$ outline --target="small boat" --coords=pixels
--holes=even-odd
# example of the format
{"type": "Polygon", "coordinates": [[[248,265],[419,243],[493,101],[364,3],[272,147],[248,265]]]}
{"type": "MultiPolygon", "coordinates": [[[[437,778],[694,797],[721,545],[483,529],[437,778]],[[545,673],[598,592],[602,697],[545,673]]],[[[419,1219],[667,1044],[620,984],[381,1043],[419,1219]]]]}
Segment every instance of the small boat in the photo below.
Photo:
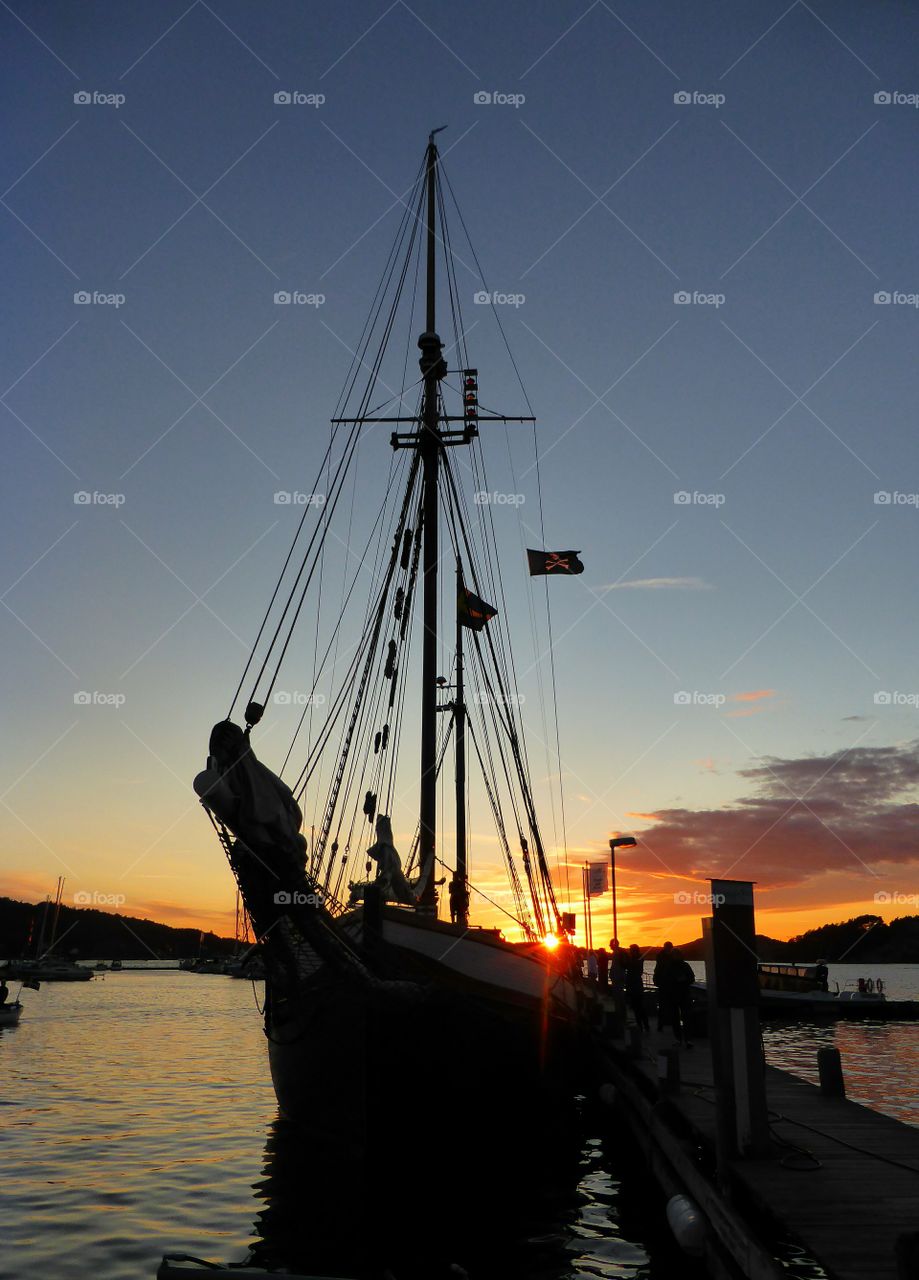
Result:
{"type": "MultiPolygon", "coordinates": [[[[908,1000],[888,1000],[882,978],[858,977],[842,988],[836,982],[830,987],[827,963],[818,962],[762,962],[758,963],[759,993],[759,1010],[761,1018],[868,1018],[882,1021],[919,1019],[919,1002],[908,1000]]],[[[706,1008],[707,994],[705,981],[699,981],[693,985],[693,1001],[701,1010],[706,1008]]]]}
{"type": "Polygon", "coordinates": [[[18,1025],[22,1013],[23,1007],[20,1001],[16,1001],[0,1005],[0,1028],[18,1025]]]}
{"type": "Polygon", "coordinates": [[[836,984],[830,989],[827,963],[818,961],[814,963],[761,962],[758,966],[761,1013],[765,1016],[801,1011],[832,1016],[911,1016],[902,1007],[915,1008],[915,1002],[888,1002],[883,980],[860,977],[842,989],[836,984]]]}
{"type": "Polygon", "coordinates": [[[60,959],[46,956],[40,959],[10,961],[3,971],[4,975],[22,981],[33,980],[43,982],[79,982],[88,981],[95,976],[91,968],[79,965],[69,959],[60,959]]]}

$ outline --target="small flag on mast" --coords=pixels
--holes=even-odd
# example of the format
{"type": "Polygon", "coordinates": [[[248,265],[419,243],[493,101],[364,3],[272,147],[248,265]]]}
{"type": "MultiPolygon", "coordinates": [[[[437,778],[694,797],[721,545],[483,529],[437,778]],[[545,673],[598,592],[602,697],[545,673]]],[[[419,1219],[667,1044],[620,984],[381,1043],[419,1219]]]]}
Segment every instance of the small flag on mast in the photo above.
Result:
{"type": "Polygon", "coordinates": [[[588,869],[588,897],[603,895],[608,889],[608,866],[606,862],[589,864],[588,869]]]}
{"type": "Polygon", "coordinates": [[[478,632],[482,630],[485,626],[498,612],[495,608],[468,590],[461,584],[458,588],[457,601],[457,614],[459,622],[464,626],[478,632]]]}
{"type": "Polygon", "coordinates": [[[584,572],[584,566],[579,558],[579,552],[571,550],[559,552],[551,552],[527,548],[527,553],[529,572],[531,576],[550,575],[576,575],[584,572]]]}

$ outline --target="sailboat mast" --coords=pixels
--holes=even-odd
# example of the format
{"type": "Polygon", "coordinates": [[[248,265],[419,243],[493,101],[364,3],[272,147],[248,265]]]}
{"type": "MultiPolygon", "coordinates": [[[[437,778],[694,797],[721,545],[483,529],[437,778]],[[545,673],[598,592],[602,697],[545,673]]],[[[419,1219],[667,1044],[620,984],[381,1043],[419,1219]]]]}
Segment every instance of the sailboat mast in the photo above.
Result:
{"type": "MultiPolygon", "coordinates": [[[[456,854],[454,899],[456,904],[455,923],[468,928],[468,880],[466,814],[466,765],[465,742],[466,709],[464,699],[463,627],[458,606],[457,608],[456,631],[456,677],[454,710],[455,746],[456,854]]],[[[457,600],[464,587],[461,561],[457,556],[457,600]]]]}
{"type": "Polygon", "coordinates": [[[437,695],[438,526],[439,522],[438,480],[441,444],[439,422],[439,382],[446,372],[442,344],[436,331],[436,185],[438,152],[434,142],[435,129],[429,137],[426,162],[427,230],[426,329],[417,342],[421,351],[420,366],[424,381],[422,424],[419,443],[423,478],[423,611],[419,865],[423,887],[418,908],[429,913],[436,913],[437,899],[435,881],[437,695]]]}

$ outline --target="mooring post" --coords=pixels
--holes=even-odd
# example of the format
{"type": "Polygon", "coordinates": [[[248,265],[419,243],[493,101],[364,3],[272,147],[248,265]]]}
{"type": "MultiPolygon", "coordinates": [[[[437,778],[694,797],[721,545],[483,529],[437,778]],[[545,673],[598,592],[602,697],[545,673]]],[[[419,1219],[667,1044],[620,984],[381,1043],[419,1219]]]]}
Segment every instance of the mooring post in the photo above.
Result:
{"type": "Polygon", "coordinates": [[[833,1046],[826,1046],[818,1049],[817,1060],[820,1088],[823,1095],[829,1097],[845,1098],[846,1093],[844,1076],[839,1049],[833,1046]]]}
{"type": "Polygon", "coordinates": [[[723,1160],[733,1155],[766,1155],[771,1149],[765,1088],[765,1077],[758,1007],[759,991],[752,881],[711,880],[713,914],[709,932],[712,975],[714,979],[714,1004],[710,996],[709,1012],[719,1125],[723,1148],[719,1154],[723,1160]]]}

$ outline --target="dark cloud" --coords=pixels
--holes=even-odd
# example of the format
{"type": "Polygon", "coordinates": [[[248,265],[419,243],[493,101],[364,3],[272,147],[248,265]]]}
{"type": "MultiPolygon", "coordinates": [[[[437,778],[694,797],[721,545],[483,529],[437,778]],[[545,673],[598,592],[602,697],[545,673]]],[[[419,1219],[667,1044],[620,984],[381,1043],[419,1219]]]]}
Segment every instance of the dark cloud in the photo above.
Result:
{"type": "Polygon", "coordinates": [[[678,808],[655,811],[652,826],[642,834],[634,865],[646,870],[668,869],[678,875],[719,875],[753,879],[767,887],[798,884],[822,874],[839,871],[869,874],[880,867],[919,861],[919,805],[911,797],[919,780],[919,742],[903,746],[859,747],[827,755],[791,759],[764,757],[738,774],[754,785],[752,791],[727,808],[700,811],[678,808]]]}

